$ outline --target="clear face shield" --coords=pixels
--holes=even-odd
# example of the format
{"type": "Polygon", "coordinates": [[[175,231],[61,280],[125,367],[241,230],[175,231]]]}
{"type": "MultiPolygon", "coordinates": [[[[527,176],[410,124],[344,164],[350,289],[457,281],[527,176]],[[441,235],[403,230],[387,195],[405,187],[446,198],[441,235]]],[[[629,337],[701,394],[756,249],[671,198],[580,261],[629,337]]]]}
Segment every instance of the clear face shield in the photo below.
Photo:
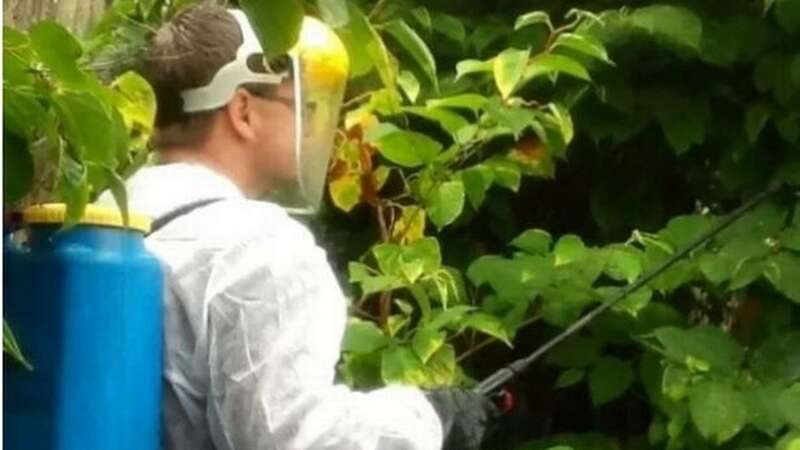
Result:
{"type": "Polygon", "coordinates": [[[349,62],[345,48],[333,31],[315,18],[305,17],[298,43],[286,57],[264,62],[260,45],[244,13],[237,10],[229,10],[239,23],[244,42],[237,52],[236,59],[222,67],[208,85],[182,92],[185,112],[197,112],[218,108],[227,104],[239,86],[261,84],[277,86],[290,81],[294,93],[292,119],[294,123],[287,126],[275,123],[273,133],[285,133],[281,141],[287,141],[286,148],[269,149],[274,158],[275,170],[269,181],[272,187],[264,199],[276,202],[292,213],[311,214],[318,210],[323,194],[348,73],[349,62]],[[253,64],[254,54],[261,58],[258,64],[253,64]]]}

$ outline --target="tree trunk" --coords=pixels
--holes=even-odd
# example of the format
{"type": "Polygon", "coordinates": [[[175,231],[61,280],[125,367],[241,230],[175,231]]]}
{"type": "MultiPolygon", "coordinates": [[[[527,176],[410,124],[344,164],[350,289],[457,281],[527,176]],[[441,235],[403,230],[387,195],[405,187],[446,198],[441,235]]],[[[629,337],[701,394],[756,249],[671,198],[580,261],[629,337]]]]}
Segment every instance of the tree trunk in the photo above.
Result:
{"type": "Polygon", "coordinates": [[[48,19],[54,20],[66,27],[75,34],[82,35],[89,29],[90,25],[96,22],[106,9],[106,0],[3,0],[4,25],[12,26],[24,29],[38,21],[48,19]]]}

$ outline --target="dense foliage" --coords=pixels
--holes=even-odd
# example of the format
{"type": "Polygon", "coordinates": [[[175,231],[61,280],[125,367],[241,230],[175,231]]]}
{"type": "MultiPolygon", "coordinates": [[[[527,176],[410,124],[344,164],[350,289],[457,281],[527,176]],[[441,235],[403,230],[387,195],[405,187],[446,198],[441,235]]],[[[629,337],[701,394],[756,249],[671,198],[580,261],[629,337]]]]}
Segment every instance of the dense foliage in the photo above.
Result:
{"type": "MultiPolygon", "coordinates": [[[[800,0],[648,3],[612,1],[576,2],[458,2],[385,0],[347,3],[341,0],[261,2],[241,1],[275,54],[289,46],[302,12],[318,15],[335,27],[350,51],[353,73],[329,185],[330,203],[322,216],[311,223],[341,273],[353,305],[339,373],[345,382],[363,388],[398,382],[428,387],[453,384],[468,385],[535,347],[678,251],[726,213],[776,179],[795,187],[800,181],[800,0]]],[[[513,385],[521,403],[492,449],[705,449],[800,449],[800,213],[796,191],[788,188],[557,349],[513,385]]],[[[156,1],[122,1],[82,46],[54,24],[36,25],[26,34],[7,30],[4,43],[5,187],[19,198],[32,186],[31,153],[39,144],[58,151],[58,184],[77,212],[89,194],[141,164],[152,111],[142,99],[147,91],[133,73],[116,78],[123,63],[93,73],[116,82],[105,88],[89,70],[107,67],[99,62],[128,60],[150,28],[182,5],[156,1]],[[102,118],[108,127],[82,126],[102,118]]]]}

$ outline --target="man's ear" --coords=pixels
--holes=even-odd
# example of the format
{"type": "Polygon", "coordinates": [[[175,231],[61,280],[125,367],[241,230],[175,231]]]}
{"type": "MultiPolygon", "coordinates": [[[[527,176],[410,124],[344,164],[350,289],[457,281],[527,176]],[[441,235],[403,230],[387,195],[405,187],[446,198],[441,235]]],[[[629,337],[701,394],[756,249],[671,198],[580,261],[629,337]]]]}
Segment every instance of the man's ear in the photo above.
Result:
{"type": "Polygon", "coordinates": [[[224,113],[232,128],[238,137],[246,141],[251,141],[256,139],[253,120],[255,119],[252,98],[244,89],[238,88],[229,103],[224,107],[224,113]]]}

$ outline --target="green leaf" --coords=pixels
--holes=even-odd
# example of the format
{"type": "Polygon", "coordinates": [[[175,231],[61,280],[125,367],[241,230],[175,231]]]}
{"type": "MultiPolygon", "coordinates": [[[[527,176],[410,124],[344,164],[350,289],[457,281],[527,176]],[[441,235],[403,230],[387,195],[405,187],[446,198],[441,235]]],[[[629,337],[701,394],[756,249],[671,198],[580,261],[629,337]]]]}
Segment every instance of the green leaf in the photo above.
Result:
{"type": "Polygon", "coordinates": [[[693,421],[702,436],[719,444],[727,441],[736,435],[743,428],[747,421],[747,406],[741,394],[735,390],[731,384],[718,381],[707,381],[695,385],[691,393],[689,404],[690,413],[693,421]]]}
{"type": "Polygon", "coordinates": [[[546,75],[559,74],[564,74],[572,76],[585,81],[590,81],[591,77],[584,66],[575,60],[566,56],[562,55],[547,53],[541,53],[531,58],[523,76],[523,84],[538,77],[546,75]]]}
{"type": "MultiPolygon", "coordinates": [[[[441,255],[438,241],[434,238],[430,237],[416,240],[407,245],[403,246],[391,243],[382,243],[374,246],[372,252],[383,274],[404,279],[409,283],[415,283],[420,276],[434,272],[441,268],[441,255]]],[[[355,266],[359,271],[364,269],[355,266]]],[[[351,281],[353,276],[351,272],[351,281]]]]}
{"type": "Polygon", "coordinates": [[[29,31],[30,43],[42,62],[57,80],[61,81],[71,86],[83,86],[86,81],[86,75],[78,68],[77,61],[83,52],[82,48],[78,40],[65,28],[59,24],[51,21],[45,21],[34,24],[29,31]]]}
{"type": "Polygon", "coordinates": [[[775,450],[800,450],[800,431],[790,431],[784,436],[779,440],[775,446],[775,450]]]}
{"type": "Polygon", "coordinates": [[[442,149],[442,145],[436,141],[424,134],[411,131],[402,130],[395,128],[382,136],[374,142],[380,153],[390,161],[401,166],[409,168],[417,167],[433,161],[442,149]]]}
{"type": "Polygon", "coordinates": [[[778,408],[782,413],[786,421],[796,428],[800,429],[800,383],[795,383],[794,385],[786,389],[780,396],[777,403],[778,408]]]}
{"type": "Polygon", "coordinates": [[[15,202],[21,199],[29,192],[33,185],[34,175],[34,164],[26,140],[4,129],[3,136],[3,197],[4,201],[7,205],[15,202]]]}
{"type": "Polygon", "coordinates": [[[398,84],[403,91],[403,92],[411,103],[415,103],[419,95],[421,87],[417,78],[411,71],[401,71],[397,80],[398,84]]]}
{"type": "Polygon", "coordinates": [[[114,104],[122,116],[127,128],[131,129],[135,128],[149,134],[153,126],[156,110],[156,100],[154,92],[148,82],[142,77],[134,72],[130,71],[125,73],[113,81],[111,85],[114,94],[114,104]]]}
{"type": "Polygon", "coordinates": [[[771,92],[775,98],[783,105],[788,105],[792,98],[800,86],[795,85],[792,79],[792,66],[794,55],[786,52],[773,51],[773,52],[762,54],[758,61],[754,73],[754,79],[756,87],[759,92],[771,92]]]}
{"type": "Polygon", "coordinates": [[[462,116],[449,110],[430,106],[424,107],[407,107],[403,108],[403,112],[408,112],[438,123],[443,129],[455,137],[458,132],[470,124],[462,116]]]}
{"type": "Polygon", "coordinates": [[[777,435],[778,431],[785,425],[786,421],[778,406],[778,400],[783,390],[782,383],[772,383],[768,385],[758,386],[743,393],[745,402],[747,403],[748,421],[761,431],[773,437],[777,435]]]}
{"type": "Polygon", "coordinates": [[[418,24],[422,26],[425,31],[429,33],[432,29],[432,20],[431,15],[429,11],[426,7],[416,7],[411,12],[411,16],[415,19],[418,24]]]}
{"type": "Polygon", "coordinates": [[[663,374],[661,390],[667,397],[674,401],[681,401],[689,395],[692,379],[692,375],[690,371],[680,366],[670,364],[665,369],[663,374]]]}
{"type": "Polygon", "coordinates": [[[393,243],[379,243],[372,248],[372,252],[374,256],[379,268],[384,275],[403,276],[403,266],[405,262],[403,256],[402,247],[393,243]]]}
{"type": "Polygon", "coordinates": [[[341,349],[346,352],[359,353],[363,354],[370,353],[385,347],[391,342],[391,339],[384,335],[378,327],[374,323],[355,318],[349,318],[341,349]]]}
{"type": "Polygon", "coordinates": [[[403,346],[393,346],[383,352],[381,366],[381,377],[385,383],[390,384],[422,385],[426,382],[426,376],[424,370],[424,365],[420,359],[411,348],[403,346]]]}
{"type": "Polygon", "coordinates": [[[368,19],[353,2],[348,2],[350,19],[348,25],[337,30],[339,36],[342,40],[350,57],[350,69],[351,77],[355,78],[369,73],[371,69],[375,68],[386,90],[384,96],[387,108],[392,111],[396,110],[399,104],[399,100],[396,92],[397,76],[397,68],[380,36],[368,19]]]}
{"type": "Polygon", "coordinates": [[[538,229],[532,229],[525,231],[514,239],[510,244],[530,254],[537,255],[544,255],[549,252],[552,241],[551,235],[546,231],[538,229]]]}
{"type": "Polygon", "coordinates": [[[393,275],[378,275],[374,276],[370,275],[366,266],[360,263],[350,262],[348,266],[350,277],[350,282],[359,283],[365,296],[370,295],[377,292],[388,291],[400,288],[406,286],[406,281],[401,277],[393,275]]]}
{"type": "Polygon", "coordinates": [[[502,157],[494,157],[483,162],[482,166],[491,170],[494,183],[500,186],[515,192],[518,190],[521,182],[521,169],[515,162],[502,157]]]}
{"type": "Polygon", "coordinates": [[[463,326],[473,329],[497,339],[503,342],[510,347],[512,346],[509,335],[502,321],[497,317],[489,314],[477,312],[471,314],[462,322],[463,326]]]}
{"type": "Polygon", "coordinates": [[[448,327],[461,322],[468,312],[473,311],[476,307],[467,305],[457,305],[442,309],[434,312],[432,319],[428,324],[427,327],[435,330],[438,330],[444,327],[448,327]]]}
{"type": "Polygon", "coordinates": [[[449,97],[429,100],[426,106],[446,108],[459,108],[468,109],[476,112],[484,107],[488,100],[486,97],[476,94],[468,93],[449,97]]]}
{"type": "Polygon", "coordinates": [[[765,383],[774,380],[789,382],[800,380],[800,332],[792,332],[774,337],[767,341],[754,352],[750,361],[750,366],[754,375],[765,383]]]}
{"type": "Polygon", "coordinates": [[[452,385],[456,382],[457,370],[457,364],[454,347],[449,344],[445,344],[435,353],[428,360],[425,367],[426,381],[422,385],[423,388],[432,389],[452,385]]]}
{"type": "Polygon", "coordinates": [[[462,22],[458,19],[450,15],[439,13],[433,13],[431,16],[433,29],[437,32],[445,36],[451,40],[462,45],[466,38],[466,31],[462,22]]]}
{"type": "Polygon", "coordinates": [[[285,53],[296,43],[300,33],[304,12],[301,2],[297,0],[282,0],[271,2],[265,2],[261,0],[240,0],[239,5],[246,14],[261,45],[266,57],[278,56],[285,53]]]}
{"type": "Polygon", "coordinates": [[[765,103],[755,103],[748,108],[745,117],[745,128],[749,142],[755,142],[769,119],[771,114],[771,109],[765,103]]]}
{"type": "Polygon", "coordinates": [[[602,346],[601,341],[581,336],[574,336],[569,338],[557,346],[553,350],[546,358],[547,363],[565,368],[584,368],[594,364],[600,357],[602,346]]]}
{"type": "Polygon", "coordinates": [[[796,33],[800,32],[800,4],[795,0],[777,0],[775,7],[775,14],[779,24],[789,33],[796,33]]]}
{"type": "Polygon", "coordinates": [[[361,29],[357,34],[366,38],[366,40],[356,44],[364,46],[374,65],[383,84],[388,91],[390,100],[394,99],[394,95],[397,75],[396,68],[384,43],[380,36],[366,17],[354,6],[352,6],[351,15],[353,26],[361,29]]]}
{"type": "Polygon", "coordinates": [[[440,247],[438,240],[433,237],[426,237],[415,241],[408,245],[403,247],[403,258],[405,262],[418,262],[422,264],[422,269],[424,273],[429,274],[441,268],[442,263],[442,259],[440,247]]]}
{"type": "Polygon", "coordinates": [[[434,354],[444,345],[446,336],[445,333],[428,327],[419,328],[415,334],[412,343],[412,347],[417,356],[421,359],[423,363],[427,363],[431,356],[434,354]]]}
{"type": "Polygon", "coordinates": [[[573,235],[564,235],[556,243],[553,252],[555,256],[555,264],[556,266],[568,264],[585,258],[587,254],[587,249],[579,236],[573,235]]]}
{"type": "Polygon", "coordinates": [[[116,162],[116,137],[110,113],[96,96],[86,93],[63,93],[54,98],[61,120],[66,128],[65,134],[69,142],[81,157],[88,162],[92,162],[105,167],[114,167],[116,162]]]}
{"type": "Polygon", "coordinates": [[[489,284],[500,297],[506,300],[525,302],[532,300],[538,289],[542,289],[551,283],[553,275],[552,263],[549,259],[530,257],[526,259],[519,259],[510,260],[495,256],[483,256],[472,263],[467,271],[467,275],[475,285],[489,284]]]}
{"type": "Polygon", "coordinates": [[[589,372],[589,384],[591,397],[594,405],[599,406],[614,400],[623,394],[632,385],[634,378],[633,370],[629,362],[613,357],[601,357],[589,372]]]}
{"type": "Polygon", "coordinates": [[[492,170],[485,166],[481,165],[476,165],[461,172],[461,177],[467,197],[475,211],[481,206],[485,199],[486,193],[490,187],[494,179],[494,174],[492,170]]]}
{"type": "Polygon", "coordinates": [[[123,222],[127,227],[129,224],[129,216],[128,199],[125,182],[114,170],[107,168],[103,168],[103,172],[107,183],[110,190],[120,211],[123,218],[123,222]]]}
{"type": "Polygon", "coordinates": [[[438,81],[436,63],[433,55],[425,42],[419,36],[405,21],[399,20],[392,20],[384,25],[384,30],[394,37],[397,41],[412,57],[426,76],[436,92],[438,90],[438,81]]]}
{"type": "Polygon", "coordinates": [[[684,97],[665,89],[655,89],[641,93],[643,103],[647,104],[656,117],[668,141],[676,154],[680,155],[686,152],[692,147],[704,142],[706,122],[710,114],[710,109],[704,97],[684,97]]]}
{"type": "Polygon", "coordinates": [[[16,339],[11,328],[3,318],[3,352],[7,354],[29,371],[33,370],[33,366],[30,363],[24,356],[16,339]]]}
{"type": "Polygon", "coordinates": [[[775,288],[787,297],[797,303],[800,303],[800,256],[789,253],[780,253],[769,258],[767,263],[776,269],[775,276],[768,276],[769,280],[775,288]]]}
{"type": "Polygon", "coordinates": [[[494,61],[492,60],[483,61],[479,60],[470,59],[461,61],[456,65],[456,81],[466,75],[476,73],[488,73],[494,71],[494,61]]]}
{"type": "Polygon", "coordinates": [[[608,63],[612,63],[608,56],[607,52],[601,42],[590,36],[571,33],[563,33],[557,38],[553,44],[552,49],[565,48],[573,51],[608,63]]]}
{"type": "Polygon", "coordinates": [[[375,35],[372,30],[365,21],[364,15],[358,11],[356,5],[350,4],[348,11],[350,19],[347,25],[336,30],[337,34],[344,44],[348,54],[350,65],[350,78],[356,78],[365,75],[376,67],[369,49],[371,47],[365,44],[370,43],[373,47],[379,44],[374,43],[375,35]]]}
{"type": "Polygon", "coordinates": [[[426,214],[419,206],[408,206],[403,208],[400,216],[393,224],[391,232],[391,239],[396,242],[402,243],[413,242],[423,237],[426,223],[426,214]]]}
{"type": "Polygon", "coordinates": [[[549,16],[546,12],[542,11],[536,11],[528,13],[522,15],[517,18],[515,24],[514,29],[518,30],[525,27],[537,24],[543,24],[547,26],[549,30],[553,31],[553,26],[549,16]]]}
{"type": "Polygon", "coordinates": [[[585,376],[585,371],[582,369],[567,369],[560,374],[556,382],[556,388],[564,388],[572,386],[576,384],[582,380],[585,376]]]}
{"type": "Polygon", "coordinates": [[[486,112],[501,125],[507,127],[518,139],[524,130],[533,125],[536,119],[537,115],[533,110],[526,108],[504,105],[500,99],[495,98],[486,103],[485,108],[486,112]]]}
{"type": "Polygon", "coordinates": [[[731,290],[737,290],[749,285],[757,280],[765,272],[765,264],[763,260],[759,259],[747,259],[739,262],[735,267],[728,288],[731,290]]]}
{"type": "Polygon", "coordinates": [[[470,43],[478,55],[483,55],[490,46],[504,37],[507,36],[508,30],[507,26],[505,26],[493,21],[488,23],[481,23],[477,25],[472,32],[469,38],[470,43]]]}
{"type": "Polygon", "coordinates": [[[800,138],[800,121],[798,120],[798,116],[792,115],[786,115],[776,120],[775,124],[781,137],[788,143],[793,144],[800,138]]]}
{"type": "MultiPolygon", "coordinates": [[[[14,28],[3,26],[3,77],[5,86],[15,86],[32,85],[34,81],[33,71],[31,69],[35,62],[35,55],[31,48],[30,41],[26,35],[20,31],[14,28]]],[[[4,88],[4,96],[6,91],[4,88]]]]}
{"type": "Polygon", "coordinates": [[[604,256],[606,263],[605,272],[613,279],[630,283],[636,280],[641,274],[643,270],[643,258],[641,252],[634,248],[624,245],[612,245],[603,250],[604,256]]]}
{"type": "Polygon", "coordinates": [[[348,24],[350,19],[346,0],[317,0],[317,4],[319,8],[322,19],[329,25],[334,28],[339,28],[348,24]]]}
{"type": "Polygon", "coordinates": [[[732,337],[718,328],[704,325],[689,329],[680,329],[672,326],[658,328],[652,334],[660,343],[663,347],[665,355],[673,361],[685,364],[691,369],[702,371],[711,369],[718,370],[724,373],[731,373],[738,369],[744,359],[744,350],[732,337]]]}
{"type": "Polygon", "coordinates": [[[350,386],[358,388],[367,389],[377,388],[383,385],[381,377],[381,366],[382,352],[376,352],[365,354],[343,353],[338,369],[343,381],[350,386]]]}
{"type": "Polygon", "coordinates": [[[504,99],[509,97],[513,92],[521,79],[527,65],[530,54],[529,49],[521,50],[510,48],[505,50],[495,57],[493,61],[493,71],[496,85],[501,94],[504,99]]]}
{"type": "Polygon", "coordinates": [[[675,249],[684,248],[698,238],[705,232],[711,228],[712,222],[712,218],[704,215],[687,215],[673,218],[668,222],[666,227],[658,234],[675,249]]]}
{"type": "Polygon", "coordinates": [[[453,180],[451,181],[443,182],[438,185],[432,195],[427,197],[426,202],[426,210],[431,221],[440,229],[450,224],[457,219],[463,210],[465,197],[464,184],[459,180],[453,180]]]}
{"type": "Polygon", "coordinates": [[[68,157],[62,163],[60,169],[61,171],[59,179],[59,190],[62,200],[67,206],[66,216],[64,226],[66,228],[73,226],[79,222],[83,215],[85,208],[89,201],[89,197],[90,193],[88,181],[88,172],[85,165],[68,157]]]}
{"type": "Polygon", "coordinates": [[[563,148],[572,141],[574,134],[574,126],[571,115],[568,109],[562,105],[555,103],[550,103],[547,107],[551,115],[545,117],[552,119],[558,134],[557,138],[558,144],[554,143],[554,140],[547,134],[539,136],[558,156],[563,156],[563,148]]]}
{"type": "Polygon", "coordinates": [[[13,89],[6,87],[3,91],[3,121],[4,133],[9,132],[17,135],[22,138],[33,140],[37,139],[48,121],[52,121],[51,117],[44,108],[38,97],[27,92],[13,89]]]}
{"type": "MultiPolygon", "coordinates": [[[[616,310],[625,312],[636,318],[640,311],[648,305],[652,297],[653,293],[651,289],[647,287],[643,287],[627,295],[624,299],[614,306],[615,311],[616,310]]],[[[598,289],[598,293],[603,297],[603,301],[608,302],[615,300],[621,294],[622,289],[618,287],[602,287],[598,289]]]]}
{"type": "Polygon", "coordinates": [[[383,352],[381,367],[381,377],[388,384],[401,384],[418,386],[429,389],[451,384],[454,380],[455,374],[455,351],[451,345],[442,345],[439,350],[430,357],[425,365],[411,348],[403,346],[392,347],[383,352]]]}
{"type": "Polygon", "coordinates": [[[639,27],[655,37],[675,45],[697,49],[699,48],[702,32],[702,22],[694,12],[686,8],[668,5],[654,5],[634,10],[630,15],[630,19],[634,26],[639,27]]]}

